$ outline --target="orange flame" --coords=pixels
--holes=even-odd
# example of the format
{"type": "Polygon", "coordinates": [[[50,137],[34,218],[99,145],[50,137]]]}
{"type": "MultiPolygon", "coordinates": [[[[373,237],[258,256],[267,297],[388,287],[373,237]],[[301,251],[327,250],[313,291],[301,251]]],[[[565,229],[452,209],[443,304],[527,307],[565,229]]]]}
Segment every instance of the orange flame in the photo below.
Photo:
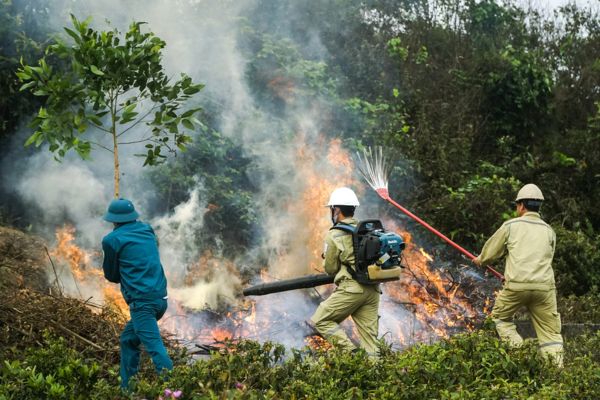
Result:
{"type": "Polygon", "coordinates": [[[72,225],[66,225],[61,228],[58,228],[55,233],[57,244],[55,248],[50,251],[51,256],[55,257],[60,260],[67,263],[76,279],[82,280],[84,276],[84,269],[90,264],[91,256],[86,252],[74,244],[75,236],[74,237],[75,229],[72,225]]]}
{"type": "Polygon", "coordinates": [[[101,269],[93,265],[94,253],[84,250],[75,244],[75,238],[76,228],[70,225],[65,225],[56,230],[55,234],[57,242],[54,248],[49,251],[50,255],[55,258],[58,264],[62,266],[66,266],[72,274],[75,281],[77,294],[81,297],[86,297],[88,293],[82,293],[80,288],[85,288],[98,289],[104,298],[104,302],[114,304],[124,315],[129,315],[129,309],[116,286],[109,283],[105,280],[101,269]]]}
{"type": "Polygon", "coordinates": [[[313,349],[319,349],[328,350],[332,348],[332,345],[322,337],[318,335],[313,335],[305,338],[305,344],[309,347],[313,349]]]}
{"type": "MultiPolygon", "coordinates": [[[[392,320],[388,322],[392,329],[393,342],[406,344],[424,337],[424,331],[437,337],[447,337],[455,328],[466,329],[474,328],[467,320],[476,313],[464,295],[461,286],[433,267],[434,257],[413,242],[412,235],[392,221],[384,221],[387,229],[399,233],[407,244],[402,256],[407,267],[402,280],[385,284],[385,294],[381,307],[392,320]]],[[[289,200],[290,213],[296,219],[299,232],[295,232],[294,243],[286,250],[277,255],[276,270],[264,268],[259,274],[263,282],[322,271],[321,250],[324,236],[331,224],[327,217],[327,210],[324,206],[330,194],[336,187],[349,186],[358,189],[351,158],[339,139],[328,141],[320,137],[316,147],[328,146],[327,156],[323,159],[314,150],[315,144],[307,144],[304,136],[299,133],[295,163],[302,178],[298,186],[300,195],[289,200]],[[295,270],[289,266],[293,263],[300,265],[295,270]]],[[[303,318],[295,309],[272,300],[277,297],[266,299],[237,300],[237,308],[231,308],[227,313],[211,312],[199,313],[188,310],[177,302],[172,303],[169,315],[161,321],[161,326],[177,333],[178,337],[194,340],[219,342],[240,337],[257,339],[266,338],[267,333],[277,328],[281,320],[303,318]]],[[[128,312],[127,306],[115,287],[106,283],[99,268],[91,266],[91,255],[74,244],[74,227],[66,226],[57,231],[57,245],[52,254],[70,267],[76,280],[80,282],[93,282],[101,288],[106,301],[116,302],[123,311],[128,312]]],[[[183,283],[190,286],[199,280],[210,280],[218,266],[224,266],[226,272],[238,275],[238,267],[231,261],[219,259],[206,250],[197,261],[189,266],[183,283]]],[[[305,344],[315,348],[329,348],[329,344],[318,336],[309,336],[303,339],[305,344]]],[[[357,337],[356,333],[349,329],[352,336],[357,337]]],[[[485,311],[490,306],[486,302],[485,311]]]]}
{"type": "MultiPolygon", "coordinates": [[[[410,234],[401,230],[392,223],[388,223],[388,229],[391,225],[404,239],[407,244],[402,256],[407,270],[401,281],[389,284],[387,292],[392,298],[405,303],[414,304],[416,318],[423,325],[431,329],[440,337],[448,337],[448,329],[456,326],[467,316],[475,316],[476,312],[468,301],[464,299],[459,285],[452,282],[438,271],[431,268],[431,264],[435,259],[421,247],[417,248],[413,242],[410,234]]],[[[472,325],[462,324],[468,329],[472,329],[472,325]]]]}

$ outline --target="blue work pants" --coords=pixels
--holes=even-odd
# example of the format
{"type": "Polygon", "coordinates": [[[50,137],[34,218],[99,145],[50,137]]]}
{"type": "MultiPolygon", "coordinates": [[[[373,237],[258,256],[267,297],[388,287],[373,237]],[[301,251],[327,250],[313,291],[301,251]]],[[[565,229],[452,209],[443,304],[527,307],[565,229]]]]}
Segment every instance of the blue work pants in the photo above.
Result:
{"type": "Polygon", "coordinates": [[[142,344],[150,356],[158,373],[163,373],[165,369],[170,371],[173,367],[172,362],[168,355],[160,334],[157,322],[164,314],[167,308],[167,299],[157,299],[155,300],[136,300],[129,304],[131,319],[127,323],[120,337],[121,355],[120,369],[121,383],[121,388],[128,388],[130,378],[138,372],[140,357],[140,344],[142,344]]]}

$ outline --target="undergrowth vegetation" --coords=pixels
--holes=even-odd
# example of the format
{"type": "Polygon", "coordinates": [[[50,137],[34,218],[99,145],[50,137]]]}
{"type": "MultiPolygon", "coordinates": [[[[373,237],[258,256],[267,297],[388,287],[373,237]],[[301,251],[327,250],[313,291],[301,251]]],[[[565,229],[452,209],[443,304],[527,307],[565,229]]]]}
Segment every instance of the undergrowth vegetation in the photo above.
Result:
{"type": "Polygon", "coordinates": [[[233,343],[206,359],[194,359],[190,356],[176,356],[176,367],[167,381],[157,378],[152,372],[147,359],[131,393],[122,393],[118,387],[118,367],[90,358],[85,359],[77,352],[67,347],[63,339],[47,336],[43,347],[28,350],[11,360],[5,360],[0,369],[0,399],[155,399],[164,398],[198,399],[507,399],[592,399],[600,390],[600,333],[579,336],[567,342],[565,369],[559,370],[538,355],[535,341],[528,341],[520,348],[512,349],[499,341],[491,329],[487,328],[468,334],[463,334],[432,344],[420,344],[403,351],[393,351],[389,348],[383,348],[381,359],[373,361],[363,352],[352,354],[335,351],[316,351],[307,349],[287,351],[282,345],[249,341],[233,343]]]}

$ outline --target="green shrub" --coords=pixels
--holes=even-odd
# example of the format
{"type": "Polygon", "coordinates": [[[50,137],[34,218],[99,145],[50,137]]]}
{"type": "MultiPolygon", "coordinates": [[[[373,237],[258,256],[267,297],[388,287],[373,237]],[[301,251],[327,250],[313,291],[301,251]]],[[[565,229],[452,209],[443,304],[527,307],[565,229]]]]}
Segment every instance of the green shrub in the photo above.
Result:
{"type": "Polygon", "coordinates": [[[436,190],[434,195],[436,200],[431,202],[435,205],[435,210],[425,211],[425,215],[430,215],[435,218],[435,224],[442,231],[448,233],[451,238],[461,243],[474,242],[476,247],[480,248],[488,237],[501,225],[502,221],[513,217],[514,207],[510,204],[520,185],[519,181],[511,177],[502,177],[507,173],[501,168],[488,163],[483,163],[480,168],[482,173],[467,178],[460,186],[455,188],[444,186],[436,190]]]}
{"type": "Polygon", "coordinates": [[[566,360],[575,363],[580,360],[585,358],[595,363],[597,367],[600,366],[600,331],[596,331],[595,333],[588,333],[571,338],[565,341],[566,355],[566,360]]]}
{"type": "MultiPolygon", "coordinates": [[[[571,295],[566,297],[562,297],[558,299],[558,309],[563,323],[600,323],[600,293],[596,292],[580,296],[571,295]]],[[[562,294],[559,290],[559,294],[562,295],[562,294]]]]}
{"type": "Polygon", "coordinates": [[[597,291],[600,287],[600,276],[598,273],[598,265],[600,265],[600,253],[598,253],[600,242],[589,237],[581,231],[572,231],[559,226],[554,226],[557,236],[557,241],[554,261],[553,265],[556,276],[557,286],[558,291],[561,295],[566,296],[571,294],[580,295],[586,294],[590,291],[597,291]]]}
{"type": "Polygon", "coordinates": [[[27,351],[22,361],[15,360],[11,361],[6,360],[0,368],[0,399],[89,399],[94,390],[95,385],[102,381],[100,365],[94,361],[81,359],[76,351],[67,347],[65,340],[61,338],[55,339],[46,334],[46,340],[42,348],[32,348],[27,351]]]}
{"type": "Polygon", "coordinates": [[[226,348],[206,359],[192,360],[176,366],[166,382],[144,369],[139,375],[133,393],[125,394],[120,391],[116,374],[118,366],[110,366],[112,374],[100,373],[97,363],[80,359],[79,355],[64,346],[64,341],[50,338],[44,349],[31,349],[21,361],[6,361],[0,370],[0,399],[105,399],[156,400],[160,397],[166,398],[165,389],[182,391],[181,399],[482,399],[588,399],[600,390],[600,333],[581,336],[566,342],[567,357],[564,369],[559,370],[538,356],[536,341],[527,341],[521,348],[511,348],[499,341],[492,330],[482,330],[472,333],[457,335],[430,345],[420,344],[403,351],[394,351],[384,346],[380,360],[370,360],[364,351],[353,353],[306,349],[286,351],[282,345],[247,341],[228,344],[226,348]]]}

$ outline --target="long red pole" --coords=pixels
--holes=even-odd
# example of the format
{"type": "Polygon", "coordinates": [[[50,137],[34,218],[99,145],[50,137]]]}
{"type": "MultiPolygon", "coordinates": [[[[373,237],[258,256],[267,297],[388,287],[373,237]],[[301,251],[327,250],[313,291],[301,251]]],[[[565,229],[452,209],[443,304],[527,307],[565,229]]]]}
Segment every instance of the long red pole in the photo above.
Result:
{"type": "MultiPolygon", "coordinates": [[[[399,209],[404,213],[422,225],[430,231],[464,254],[472,260],[476,258],[473,254],[457,244],[423,220],[390,198],[388,190],[385,188],[379,188],[381,189],[376,189],[377,193],[384,199],[399,209]]],[[[504,276],[499,272],[489,266],[486,266],[487,269],[500,280],[504,280],[504,276]]]]}

